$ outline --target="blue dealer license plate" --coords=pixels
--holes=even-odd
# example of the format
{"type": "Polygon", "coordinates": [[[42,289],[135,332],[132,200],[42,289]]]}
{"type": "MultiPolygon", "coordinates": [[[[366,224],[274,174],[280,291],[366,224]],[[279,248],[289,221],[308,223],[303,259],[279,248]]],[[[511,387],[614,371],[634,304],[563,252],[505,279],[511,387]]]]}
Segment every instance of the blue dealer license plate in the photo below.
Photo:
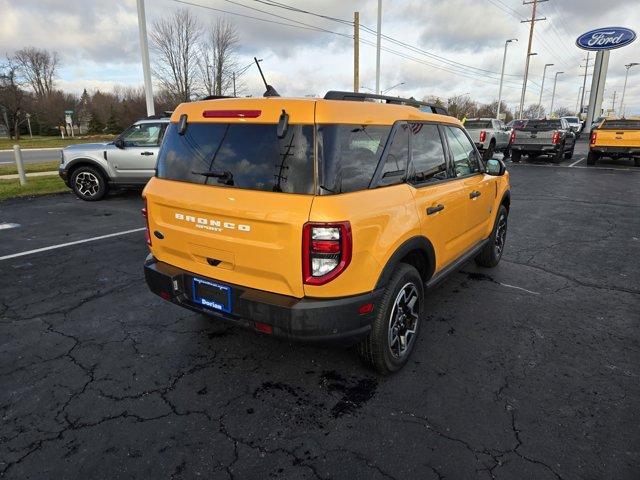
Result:
{"type": "Polygon", "coordinates": [[[192,280],[192,294],[194,302],[208,308],[227,313],[231,313],[232,308],[231,295],[231,287],[214,282],[194,277],[192,280]]]}

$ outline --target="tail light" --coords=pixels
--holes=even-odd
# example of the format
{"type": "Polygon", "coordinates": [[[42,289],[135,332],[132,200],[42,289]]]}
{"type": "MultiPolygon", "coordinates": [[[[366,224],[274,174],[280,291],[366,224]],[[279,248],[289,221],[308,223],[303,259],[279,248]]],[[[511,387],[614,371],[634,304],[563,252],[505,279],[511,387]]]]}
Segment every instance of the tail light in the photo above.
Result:
{"type": "Polygon", "coordinates": [[[560,139],[560,132],[556,131],[554,131],[552,138],[552,142],[554,145],[558,143],[560,139]]]}
{"type": "Polygon", "coordinates": [[[302,255],[303,283],[310,285],[323,285],[331,281],[343,272],[351,262],[352,248],[352,238],[350,222],[318,223],[310,222],[305,224],[303,228],[302,255]]]}
{"type": "Polygon", "coordinates": [[[146,230],[145,231],[145,239],[148,246],[151,246],[152,244],[151,240],[149,224],[148,217],[147,202],[145,198],[145,205],[141,210],[142,215],[145,219],[146,230]]]}
{"type": "Polygon", "coordinates": [[[597,132],[596,131],[592,131],[590,137],[590,144],[593,145],[596,143],[597,136],[597,132]]]}
{"type": "Polygon", "coordinates": [[[486,131],[481,131],[480,134],[480,142],[485,142],[486,138],[486,131]]]}
{"type": "Polygon", "coordinates": [[[511,134],[510,137],[510,143],[514,143],[514,142],[516,138],[516,133],[515,129],[514,129],[511,134]]]}

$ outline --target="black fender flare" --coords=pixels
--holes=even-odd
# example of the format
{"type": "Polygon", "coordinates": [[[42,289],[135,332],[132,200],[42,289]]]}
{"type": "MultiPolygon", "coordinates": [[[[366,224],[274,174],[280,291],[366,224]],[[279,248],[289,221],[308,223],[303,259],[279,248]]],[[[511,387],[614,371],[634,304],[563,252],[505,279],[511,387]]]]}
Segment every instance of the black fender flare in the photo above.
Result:
{"type": "Polygon", "coordinates": [[[84,158],[82,157],[71,160],[65,167],[65,171],[69,172],[69,181],[73,171],[77,168],[81,166],[90,166],[97,169],[103,176],[106,182],[110,182],[110,177],[102,166],[94,160],[89,158],[84,158]]]}
{"type": "Polygon", "coordinates": [[[375,289],[384,287],[390,279],[395,268],[403,258],[413,251],[419,251],[426,255],[427,259],[427,271],[421,272],[420,273],[425,283],[432,276],[435,269],[435,251],[433,246],[429,239],[423,236],[415,236],[402,243],[391,256],[384,267],[380,275],[376,284],[375,289]]]}
{"type": "Polygon", "coordinates": [[[506,190],[503,195],[500,201],[499,205],[505,205],[508,211],[510,210],[511,193],[510,190],[506,190]]]}

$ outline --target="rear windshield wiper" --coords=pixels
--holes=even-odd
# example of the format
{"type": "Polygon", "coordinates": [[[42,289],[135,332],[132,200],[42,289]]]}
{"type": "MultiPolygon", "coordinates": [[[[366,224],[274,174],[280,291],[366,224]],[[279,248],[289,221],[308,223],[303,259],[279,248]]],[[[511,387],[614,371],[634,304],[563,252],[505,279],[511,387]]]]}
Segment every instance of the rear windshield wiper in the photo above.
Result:
{"type": "Polygon", "coordinates": [[[199,175],[207,177],[218,178],[229,178],[234,176],[228,171],[221,172],[217,171],[191,171],[191,173],[195,175],[199,175]]]}

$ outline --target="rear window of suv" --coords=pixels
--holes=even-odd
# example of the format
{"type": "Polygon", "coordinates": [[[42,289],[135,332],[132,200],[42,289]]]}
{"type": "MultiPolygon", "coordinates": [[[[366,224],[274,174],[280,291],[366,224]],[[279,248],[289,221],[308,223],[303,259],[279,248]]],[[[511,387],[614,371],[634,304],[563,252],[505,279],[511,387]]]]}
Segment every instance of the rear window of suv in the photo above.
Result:
{"type": "Polygon", "coordinates": [[[392,128],[391,126],[362,125],[342,125],[327,124],[318,126],[318,153],[320,169],[321,194],[344,193],[351,192],[368,188],[372,179],[386,143],[392,128]]]}
{"type": "Polygon", "coordinates": [[[158,178],[201,184],[257,190],[304,194],[312,194],[314,189],[313,142],[313,126],[290,124],[285,138],[278,140],[276,124],[244,124],[190,123],[183,136],[179,134],[177,125],[172,123],[168,128],[158,156],[157,173],[158,178]]]}
{"type": "Polygon", "coordinates": [[[599,128],[605,130],[609,129],[622,130],[640,130],[640,120],[630,119],[618,119],[616,120],[605,120],[599,128]]]}

